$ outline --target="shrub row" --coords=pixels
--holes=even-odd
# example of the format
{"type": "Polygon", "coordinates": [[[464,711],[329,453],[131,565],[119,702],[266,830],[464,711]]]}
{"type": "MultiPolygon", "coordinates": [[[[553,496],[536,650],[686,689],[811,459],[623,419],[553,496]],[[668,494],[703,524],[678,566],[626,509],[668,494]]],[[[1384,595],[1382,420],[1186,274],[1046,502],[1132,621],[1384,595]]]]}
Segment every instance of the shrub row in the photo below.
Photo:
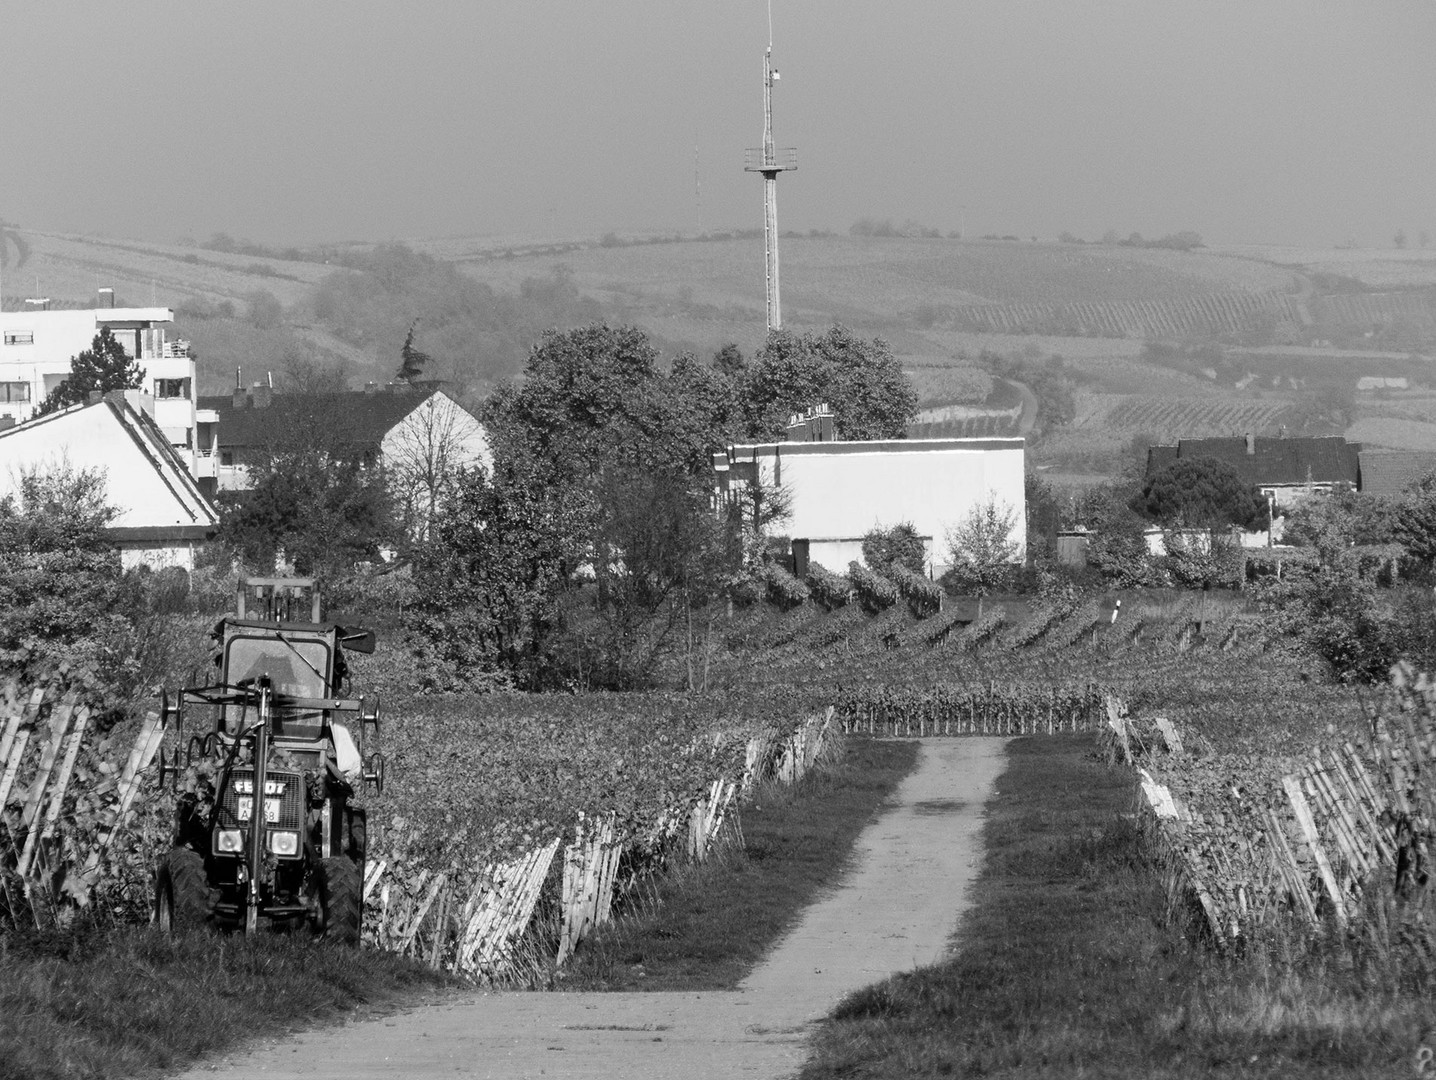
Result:
{"type": "Polygon", "coordinates": [[[886,608],[895,603],[899,596],[899,588],[889,580],[871,570],[855,560],[849,563],[848,574],[859,597],[866,606],[876,609],[886,608]]]}
{"type": "Polygon", "coordinates": [[[945,595],[942,587],[925,576],[899,563],[893,563],[887,570],[887,575],[897,587],[900,593],[912,603],[915,609],[922,613],[928,613],[941,610],[945,595]]]}
{"type": "Polygon", "coordinates": [[[806,583],[812,596],[830,610],[845,605],[852,597],[854,590],[853,582],[844,576],[833,572],[815,562],[809,562],[806,578],[806,583]]]}

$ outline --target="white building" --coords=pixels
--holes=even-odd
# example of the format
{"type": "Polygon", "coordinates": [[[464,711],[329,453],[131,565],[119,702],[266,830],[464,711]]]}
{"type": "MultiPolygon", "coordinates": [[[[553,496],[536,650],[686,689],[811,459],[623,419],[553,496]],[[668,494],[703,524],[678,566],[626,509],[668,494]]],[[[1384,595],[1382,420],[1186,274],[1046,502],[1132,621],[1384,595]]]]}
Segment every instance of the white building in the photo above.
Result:
{"type": "Polygon", "coordinates": [[[852,560],[862,561],[861,540],[871,530],[910,522],[927,547],[930,572],[936,576],[947,570],[946,534],[991,498],[1012,508],[1016,524],[1011,538],[1018,544],[1017,560],[1026,559],[1024,441],[1020,438],[983,439],[919,439],[868,441],[814,441],[737,445],[714,457],[720,498],[739,498],[754,481],[786,488],[791,502],[791,516],[779,527],[791,537],[800,574],[808,558],[840,574],[852,560]]]}
{"type": "Polygon", "coordinates": [[[51,391],[70,375],[72,358],[89,349],[102,328],[108,327],[127,355],[137,360],[145,375],[141,390],[153,398],[153,419],[192,474],[211,492],[218,469],[209,447],[200,448],[196,441],[197,424],[218,418],[197,415],[195,364],[185,341],[167,339],[167,329],[175,317],[169,307],[104,307],[103,300],[114,293],[101,289],[101,306],[91,309],[37,309],[0,313],[0,425],[29,421],[51,391]]]}
{"type": "Polygon", "coordinates": [[[0,429],[0,498],[16,493],[26,473],[63,467],[104,472],[107,501],[118,513],[107,532],[119,548],[124,568],[137,566],[193,568],[196,548],[217,530],[217,513],[149,412],[158,404],[139,391],[114,392],[92,403],[76,405],[29,422],[0,429]]]}

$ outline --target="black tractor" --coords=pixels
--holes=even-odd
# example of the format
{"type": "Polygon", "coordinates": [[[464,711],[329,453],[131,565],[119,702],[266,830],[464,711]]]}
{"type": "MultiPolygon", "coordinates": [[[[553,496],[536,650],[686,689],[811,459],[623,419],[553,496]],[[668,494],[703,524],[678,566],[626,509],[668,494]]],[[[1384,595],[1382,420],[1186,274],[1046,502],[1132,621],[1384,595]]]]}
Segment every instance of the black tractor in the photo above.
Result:
{"type": "Polygon", "coordinates": [[[211,926],[254,933],[262,929],[303,930],[351,945],[360,938],[366,833],[365,810],[355,802],[366,785],[382,793],[385,761],[379,752],[363,753],[363,743],[378,741],[379,706],[351,696],[344,652],[372,653],[376,642],[373,632],[320,621],[320,595],[313,579],[251,578],[240,581],[237,615],[224,617],[215,628],[217,680],[162,696],[162,720],[173,735],[172,750],[160,752],[160,784],[179,790],[173,844],[156,869],[154,920],[164,932],[211,926]]]}

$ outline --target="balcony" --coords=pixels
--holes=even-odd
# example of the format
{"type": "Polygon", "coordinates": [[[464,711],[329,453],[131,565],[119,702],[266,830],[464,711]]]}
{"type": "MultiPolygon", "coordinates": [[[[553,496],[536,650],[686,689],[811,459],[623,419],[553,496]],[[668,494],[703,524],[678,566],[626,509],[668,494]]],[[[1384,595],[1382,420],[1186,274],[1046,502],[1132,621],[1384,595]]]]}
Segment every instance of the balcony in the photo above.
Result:
{"type": "Polygon", "coordinates": [[[774,148],[770,158],[763,148],[750,148],[745,150],[745,171],[767,173],[775,173],[783,171],[793,171],[797,169],[797,150],[791,148],[774,148]]]}

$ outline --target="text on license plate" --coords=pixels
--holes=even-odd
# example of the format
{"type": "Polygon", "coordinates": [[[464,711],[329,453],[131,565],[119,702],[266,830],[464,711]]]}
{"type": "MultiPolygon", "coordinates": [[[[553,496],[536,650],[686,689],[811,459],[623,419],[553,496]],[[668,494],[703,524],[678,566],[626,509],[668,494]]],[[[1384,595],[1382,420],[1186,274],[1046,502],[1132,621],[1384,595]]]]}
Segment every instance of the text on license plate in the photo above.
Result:
{"type": "MultiPolygon", "coordinates": [[[[280,817],[281,799],[265,798],[264,803],[264,819],[266,823],[278,824],[280,817]]],[[[252,817],[253,809],[253,798],[248,796],[239,796],[237,800],[237,817],[240,822],[246,822],[252,817]]]]}

